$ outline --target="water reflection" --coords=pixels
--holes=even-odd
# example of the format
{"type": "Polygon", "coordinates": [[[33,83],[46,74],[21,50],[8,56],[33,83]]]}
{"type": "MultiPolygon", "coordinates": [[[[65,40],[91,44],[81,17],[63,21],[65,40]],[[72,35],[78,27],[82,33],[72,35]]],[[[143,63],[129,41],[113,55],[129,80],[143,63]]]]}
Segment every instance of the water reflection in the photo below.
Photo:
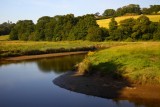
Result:
{"type": "Polygon", "coordinates": [[[60,88],[52,83],[52,80],[56,77],[65,72],[72,69],[75,64],[82,60],[85,56],[86,55],[74,55],[70,56],[60,57],[56,58],[42,59],[35,60],[25,61],[9,64],[1,65],[0,68],[0,107],[54,107],[160,107],[159,101],[155,101],[155,100],[152,102],[145,100],[146,101],[134,99],[136,100],[131,99],[123,100],[118,99],[118,100],[107,99],[96,97],[86,95],[69,91],[64,89],[60,88]]]}
{"type": "Polygon", "coordinates": [[[75,55],[60,57],[56,57],[51,59],[45,58],[47,59],[42,59],[38,61],[37,62],[38,68],[41,70],[39,71],[48,72],[53,72],[60,73],[68,71],[73,69],[76,64],[83,60],[83,59],[85,55],[83,54],[79,55],[75,55]]]}

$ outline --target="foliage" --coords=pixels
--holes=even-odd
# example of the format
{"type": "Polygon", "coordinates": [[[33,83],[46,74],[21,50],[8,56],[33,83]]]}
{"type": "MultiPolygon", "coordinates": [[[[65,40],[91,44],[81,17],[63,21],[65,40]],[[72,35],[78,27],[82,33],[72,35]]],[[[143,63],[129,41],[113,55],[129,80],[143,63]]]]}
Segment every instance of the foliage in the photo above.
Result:
{"type": "Polygon", "coordinates": [[[160,14],[158,13],[160,10],[160,5],[150,5],[150,7],[148,8],[139,8],[141,7],[137,4],[131,4],[124,6],[117,9],[118,10],[111,9],[107,9],[103,12],[102,16],[105,17],[113,17],[114,15],[114,17],[118,16],[129,15],[133,15],[148,14],[160,14]]]}
{"type": "Polygon", "coordinates": [[[112,30],[116,30],[118,26],[118,23],[116,22],[114,17],[112,18],[111,19],[111,20],[109,24],[109,28],[112,32],[112,30]]]}
{"type": "Polygon", "coordinates": [[[76,25],[76,27],[75,25],[71,31],[70,31],[69,35],[69,39],[74,40],[85,40],[88,33],[88,29],[91,27],[98,27],[98,26],[95,19],[93,15],[86,15],[82,17],[78,17],[78,21],[79,20],[76,25]]]}
{"type": "MultiPolygon", "coordinates": [[[[109,19],[107,19],[97,20],[97,24],[101,27],[107,28],[108,30],[109,26],[109,23],[111,19],[110,17],[109,19]]],[[[125,16],[115,17],[116,22],[117,20],[118,26],[120,23],[120,21],[127,19],[134,18],[132,19],[136,19],[140,17],[142,15],[138,15],[134,16],[125,16]]],[[[150,20],[152,22],[159,22],[160,18],[160,15],[144,15],[147,16],[150,20]]]]}
{"type": "Polygon", "coordinates": [[[102,41],[102,30],[98,27],[90,27],[88,30],[88,35],[87,33],[86,39],[90,41],[102,41]]]}
{"type": "MultiPolygon", "coordinates": [[[[151,5],[150,8],[145,8],[141,10],[140,6],[136,4],[129,4],[129,5],[121,7],[116,10],[112,9],[106,9],[102,17],[112,17],[111,19],[96,21],[97,16],[99,18],[100,16],[98,12],[95,14],[89,14],[82,16],[75,17],[73,14],[61,15],[53,16],[55,17],[44,16],[38,19],[37,23],[35,24],[30,20],[22,20],[18,21],[15,25],[10,23],[2,23],[4,24],[1,24],[6,27],[2,27],[3,28],[7,28],[11,29],[11,31],[7,30],[4,31],[10,32],[10,37],[8,37],[12,40],[37,41],[52,41],[79,40],[100,41],[108,40],[121,41],[127,41],[152,40],[156,40],[160,37],[156,35],[158,35],[159,31],[157,30],[159,25],[157,22],[159,21],[160,17],[157,15],[143,16],[145,15],[135,16],[134,15],[138,15],[142,13],[142,11],[146,12],[146,10],[149,10],[149,14],[158,14],[159,10],[159,5],[151,5]],[[114,17],[121,16],[123,15],[131,15],[133,16],[126,16],[115,18],[114,17]]],[[[0,33],[1,31],[1,25],[0,26],[0,33]]]]}
{"type": "Polygon", "coordinates": [[[11,22],[7,21],[9,22],[5,22],[1,24],[0,25],[0,36],[3,35],[8,35],[11,31],[11,30],[14,26],[15,24],[11,22]]]}
{"type": "Polygon", "coordinates": [[[34,22],[33,24],[32,20],[24,20],[22,21],[18,21],[12,30],[11,29],[10,38],[12,40],[28,40],[29,37],[32,32],[34,32],[34,22]]]}
{"type": "Polygon", "coordinates": [[[112,17],[115,15],[115,10],[113,9],[106,9],[103,14],[103,16],[112,17]]]}

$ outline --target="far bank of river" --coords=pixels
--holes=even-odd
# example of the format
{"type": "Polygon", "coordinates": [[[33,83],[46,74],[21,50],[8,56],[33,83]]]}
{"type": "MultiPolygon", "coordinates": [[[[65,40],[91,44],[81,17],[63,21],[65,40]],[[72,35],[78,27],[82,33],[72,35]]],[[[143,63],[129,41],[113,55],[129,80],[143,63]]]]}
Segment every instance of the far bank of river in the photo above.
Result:
{"type": "Polygon", "coordinates": [[[8,63],[16,61],[30,60],[44,58],[59,57],[71,55],[84,54],[88,52],[89,51],[80,51],[76,52],[70,52],[56,53],[49,54],[35,55],[30,55],[22,56],[12,57],[2,58],[0,61],[0,63],[8,63]]]}

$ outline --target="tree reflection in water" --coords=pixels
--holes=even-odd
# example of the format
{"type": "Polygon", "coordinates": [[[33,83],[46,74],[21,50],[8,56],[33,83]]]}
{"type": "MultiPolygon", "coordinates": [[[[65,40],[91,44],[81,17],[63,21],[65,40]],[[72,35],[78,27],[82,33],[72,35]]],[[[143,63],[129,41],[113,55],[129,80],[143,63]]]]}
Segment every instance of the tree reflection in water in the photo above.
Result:
{"type": "Polygon", "coordinates": [[[75,65],[84,59],[85,55],[86,54],[82,54],[78,55],[74,55],[59,57],[49,58],[38,60],[37,63],[39,69],[44,72],[52,72],[54,71],[56,73],[60,73],[68,71],[73,69],[75,65]]]}

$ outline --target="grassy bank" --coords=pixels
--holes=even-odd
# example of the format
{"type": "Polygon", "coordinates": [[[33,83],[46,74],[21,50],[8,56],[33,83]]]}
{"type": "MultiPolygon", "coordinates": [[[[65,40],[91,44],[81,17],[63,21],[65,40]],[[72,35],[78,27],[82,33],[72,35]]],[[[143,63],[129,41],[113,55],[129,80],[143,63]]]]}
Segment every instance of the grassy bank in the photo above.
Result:
{"type": "Polygon", "coordinates": [[[98,74],[102,76],[110,75],[111,76],[114,78],[125,78],[129,80],[129,81],[133,83],[144,84],[154,84],[152,83],[159,84],[160,82],[160,43],[158,42],[140,42],[138,43],[128,43],[127,45],[121,46],[112,47],[108,49],[101,50],[97,52],[92,52],[88,53],[88,56],[80,63],[78,68],[80,73],[89,74],[89,75],[94,74],[98,74]]]}
{"type": "Polygon", "coordinates": [[[88,42],[84,42],[82,43],[81,41],[71,42],[66,42],[68,41],[62,42],[39,42],[23,41],[1,41],[0,44],[0,56],[3,57],[17,56],[26,55],[31,55],[48,54],[52,53],[67,52],[84,51],[93,50],[95,49],[93,45],[94,43],[93,44],[88,42]]]}
{"type": "MultiPolygon", "coordinates": [[[[109,23],[111,19],[104,19],[102,20],[97,20],[97,23],[100,27],[109,28],[109,23]]],[[[140,17],[140,15],[136,15],[138,16],[126,16],[116,17],[115,19],[118,23],[123,20],[130,18],[138,19],[136,18],[140,17]]],[[[145,15],[151,20],[149,21],[155,22],[159,22],[160,18],[160,15],[145,15]]]]}
{"type": "Polygon", "coordinates": [[[113,46],[125,45],[127,43],[119,42],[98,42],[80,41],[67,41],[51,42],[43,41],[39,42],[31,41],[1,41],[0,44],[0,56],[1,58],[6,57],[18,56],[25,55],[31,55],[48,54],[52,53],[67,52],[84,51],[92,50],[96,48],[110,47],[113,46]]]}

